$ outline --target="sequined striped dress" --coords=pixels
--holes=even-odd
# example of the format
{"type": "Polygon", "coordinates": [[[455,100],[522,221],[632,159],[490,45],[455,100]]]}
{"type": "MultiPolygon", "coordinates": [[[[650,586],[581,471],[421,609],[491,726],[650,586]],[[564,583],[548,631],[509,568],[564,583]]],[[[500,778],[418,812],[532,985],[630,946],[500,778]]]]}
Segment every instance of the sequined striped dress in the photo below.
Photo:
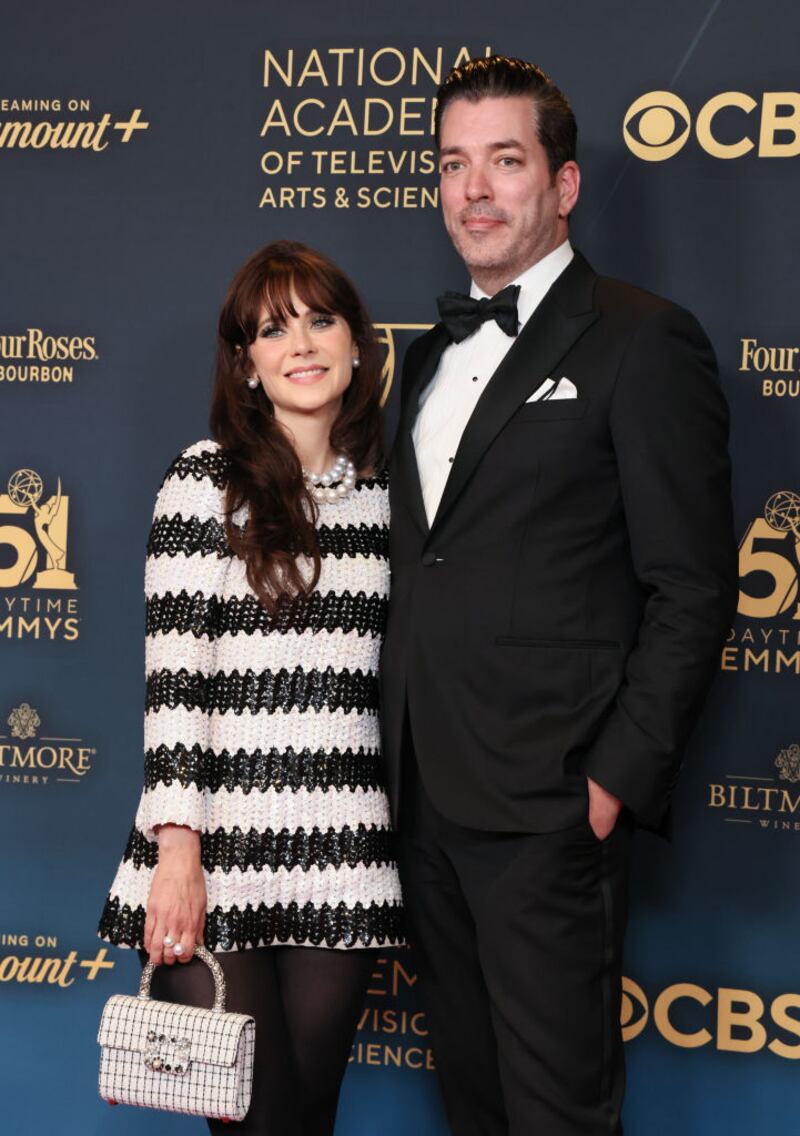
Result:
{"type": "Polygon", "coordinates": [[[145,784],[127,847],[105,903],[98,933],[119,946],[142,947],[147,896],[158,855],[155,827],[173,822],[201,831],[201,854],[208,894],[205,940],[209,949],[226,951],[275,944],[360,948],[401,943],[401,897],[380,756],[377,670],[388,597],[388,487],[384,476],[359,480],[348,499],[320,507],[317,527],[323,567],[313,594],[295,600],[273,619],[257,601],[246,580],[244,563],[232,554],[222,523],[227,458],[215,442],[203,441],[185,450],[170,466],[158,497],[148,547],[146,575],[146,647],[145,784]]]}

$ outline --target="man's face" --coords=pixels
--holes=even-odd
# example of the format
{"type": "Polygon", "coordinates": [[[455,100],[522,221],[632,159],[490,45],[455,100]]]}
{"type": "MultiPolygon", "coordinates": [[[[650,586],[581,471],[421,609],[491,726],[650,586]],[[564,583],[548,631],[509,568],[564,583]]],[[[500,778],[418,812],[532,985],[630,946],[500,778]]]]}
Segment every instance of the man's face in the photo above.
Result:
{"type": "Polygon", "coordinates": [[[567,216],[577,197],[579,176],[575,162],[568,162],[552,178],[545,151],[538,138],[535,106],[529,96],[487,97],[476,102],[456,98],[445,110],[441,127],[440,147],[441,199],[445,224],[453,242],[476,281],[508,282],[559,245],[567,236],[567,216]]]}

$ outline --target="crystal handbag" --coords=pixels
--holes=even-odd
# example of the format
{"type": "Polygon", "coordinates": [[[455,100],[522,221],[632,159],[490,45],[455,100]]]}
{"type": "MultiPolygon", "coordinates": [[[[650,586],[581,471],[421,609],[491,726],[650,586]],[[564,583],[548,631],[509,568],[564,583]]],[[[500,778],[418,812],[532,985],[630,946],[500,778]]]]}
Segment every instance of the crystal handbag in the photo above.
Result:
{"type": "Polygon", "coordinates": [[[114,995],[105,1004],[98,1032],[100,1050],[99,1095],[112,1104],[122,1103],[230,1121],[244,1119],[251,1100],[255,1042],[255,1021],[249,1015],[225,1012],[225,979],[221,965],[205,947],[197,946],[194,953],[211,969],[216,990],[212,1009],[207,1009],[150,999],[150,985],[155,965],[147,963],[143,970],[138,995],[114,995]]]}

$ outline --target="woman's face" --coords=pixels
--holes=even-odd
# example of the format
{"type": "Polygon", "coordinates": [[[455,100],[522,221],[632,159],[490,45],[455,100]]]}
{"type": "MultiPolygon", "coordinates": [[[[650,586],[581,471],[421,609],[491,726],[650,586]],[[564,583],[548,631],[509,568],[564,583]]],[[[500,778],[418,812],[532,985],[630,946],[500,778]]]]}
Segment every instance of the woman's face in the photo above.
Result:
{"type": "Polygon", "coordinates": [[[351,382],[353,361],[358,358],[358,351],[347,323],[343,317],[313,311],[292,291],[291,302],[297,316],[287,315],[286,320],[278,319],[265,309],[261,313],[256,338],[249,348],[251,371],[260,381],[279,418],[299,414],[313,414],[323,409],[338,410],[344,392],[351,382]]]}

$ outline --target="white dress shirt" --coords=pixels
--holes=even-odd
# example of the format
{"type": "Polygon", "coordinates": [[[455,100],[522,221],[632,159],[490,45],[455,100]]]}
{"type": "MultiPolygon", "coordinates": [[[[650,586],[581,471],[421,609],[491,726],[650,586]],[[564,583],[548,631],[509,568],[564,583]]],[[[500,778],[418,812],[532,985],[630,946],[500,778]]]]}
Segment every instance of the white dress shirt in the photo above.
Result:
{"type": "MultiPolygon", "coordinates": [[[[451,343],[443,353],[434,377],[422,393],[412,433],[427,518],[430,526],[437,511],[461,437],[483,391],[515,339],[503,332],[494,320],[487,320],[475,332],[460,343],[451,343]]],[[[575,256],[568,240],[528,269],[511,283],[520,285],[518,315],[520,332],[551,286],[575,256]]],[[[472,282],[470,295],[479,300],[486,295],[472,282]]]]}

